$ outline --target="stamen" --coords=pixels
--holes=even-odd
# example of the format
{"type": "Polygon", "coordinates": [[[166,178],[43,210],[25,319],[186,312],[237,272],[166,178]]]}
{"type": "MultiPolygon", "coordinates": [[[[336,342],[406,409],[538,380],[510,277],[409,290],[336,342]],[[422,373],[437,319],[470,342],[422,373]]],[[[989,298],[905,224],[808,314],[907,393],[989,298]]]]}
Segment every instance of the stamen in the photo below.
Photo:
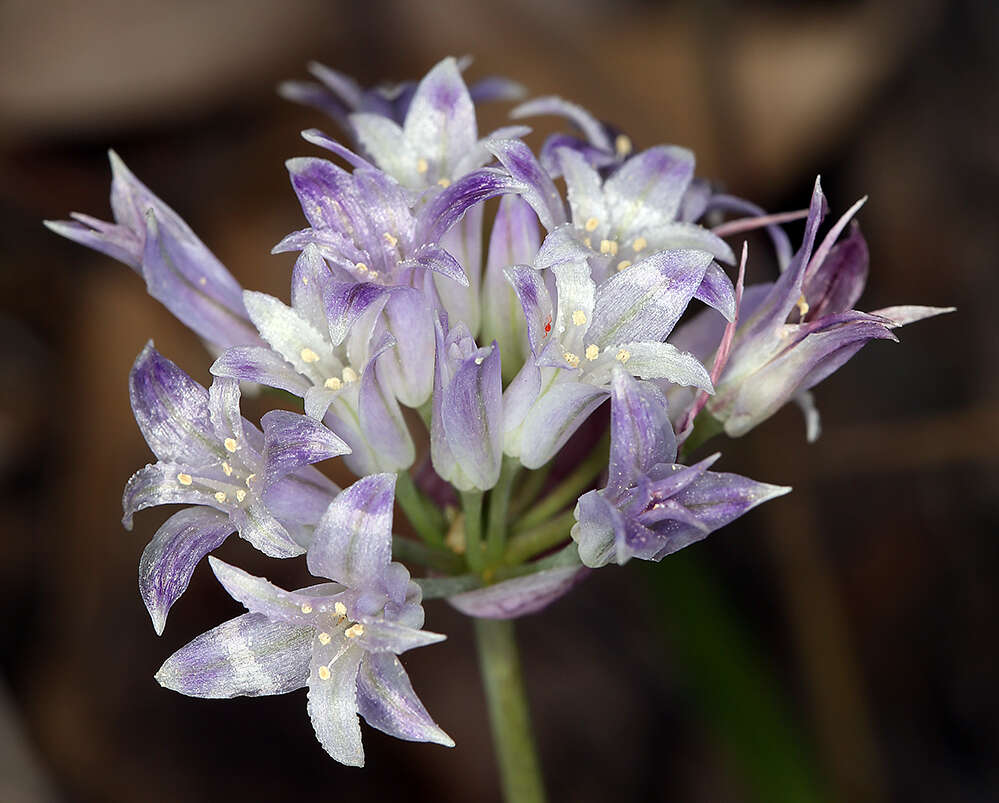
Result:
{"type": "Polygon", "coordinates": [[[342,388],[343,384],[339,378],[335,377],[331,377],[326,379],[324,383],[324,387],[330,390],[334,391],[338,391],[342,388]]]}
{"type": "Polygon", "coordinates": [[[331,635],[326,632],[320,632],[318,635],[318,639],[323,646],[328,645],[331,640],[331,635]]]}
{"type": "Polygon", "coordinates": [[[594,344],[591,344],[586,347],[585,354],[587,360],[592,361],[596,360],[599,355],[599,350],[598,346],[594,344]]]}
{"type": "Polygon", "coordinates": [[[398,239],[388,232],[386,232],[382,235],[390,247],[395,247],[398,241],[398,239]]]}
{"type": "Polygon", "coordinates": [[[442,178],[437,181],[437,184],[443,188],[446,188],[450,186],[451,182],[448,178],[442,178]]]}
{"type": "Polygon", "coordinates": [[[334,611],[337,616],[342,617],[346,616],[347,612],[347,609],[344,603],[338,600],[334,605],[334,611]]]}
{"type": "Polygon", "coordinates": [[[327,666],[324,665],[319,667],[318,672],[320,679],[324,681],[328,681],[331,676],[331,672],[327,666]]]}
{"type": "Polygon", "coordinates": [[[238,449],[239,445],[235,438],[229,437],[223,441],[224,448],[231,453],[235,453],[238,449]]]}
{"type": "Polygon", "coordinates": [[[810,308],[803,294],[802,294],[797,301],[796,304],[802,319],[807,315],[810,308]]]}
{"type": "Polygon", "coordinates": [[[616,255],[619,247],[617,242],[613,240],[603,239],[600,244],[600,252],[604,254],[609,254],[612,256],[616,255]]]}
{"type": "Polygon", "coordinates": [[[242,489],[237,489],[235,493],[238,502],[243,502],[246,496],[246,491],[242,489]]]}
{"type": "Polygon", "coordinates": [[[590,237],[585,237],[583,241],[585,246],[588,248],[592,248],[592,244],[591,239],[590,237]]]}
{"type": "Polygon", "coordinates": [[[484,362],[484,358],[480,356],[481,357],[476,357],[474,360],[475,365],[480,365],[484,362]]]}
{"type": "Polygon", "coordinates": [[[344,383],[350,383],[356,381],[358,377],[357,373],[349,366],[342,368],[342,377],[344,383]]]}
{"type": "Polygon", "coordinates": [[[379,275],[378,271],[372,270],[369,273],[369,278],[373,280],[377,279],[379,275]]]}
{"type": "Polygon", "coordinates": [[[177,476],[177,481],[182,485],[186,486],[190,486],[193,482],[193,478],[189,474],[183,473],[179,473],[177,476]]]}
{"type": "Polygon", "coordinates": [[[320,358],[318,354],[310,348],[306,347],[300,351],[300,357],[304,363],[311,363],[318,362],[320,358]]]}
{"type": "Polygon", "coordinates": [[[357,623],[345,630],[344,634],[346,638],[352,639],[361,636],[364,632],[363,624],[357,623]]]}
{"type": "Polygon", "coordinates": [[[598,227],[599,223],[598,219],[595,217],[589,217],[586,221],[584,226],[587,232],[592,232],[598,227]]]}
{"type": "Polygon", "coordinates": [[[642,237],[638,237],[633,241],[632,246],[633,251],[637,253],[644,249],[648,244],[646,238],[642,237]]]}
{"type": "Polygon", "coordinates": [[[207,285],[207,281],[206,277],[202,276],[199,280],[199,284],[203,286],[207,285]]]}
{"type": "Polygon", "coordinates": [[[251,489],[251,481],[256,477],[256,473],[252,473],[246,477],[245,482],[246,486],[251,489]]]}
{"type": "Polygon", "coordinates": [[[428,171],[429,167],[427,160],[423,158],[419,158],[417,162],[416,168],[419,174],[424,174],[428,171]]]}
{"type": "Polygon", "coordinates": [[[231,476],[233,472],[232,467],[226,462],[222,462],[221,466],[223,473],[227,476],[231,476]]]}
{"type": "Polygon", "coordinates": [[[574,353],[570,352],[566,352],[563,356],[566,362],[573,368],[577,367],[580,362],[579,356],[574,353]]]}
{"type": "Polygon", "coordinates": [[[308,614],[313,612],[313,608],[310,603],[303,603],[300,609],[303,614],[308,614]]]}
{"type": "Polygon", "coordinates": [[[363,274],[367,272],[368,268],[366,264],[362,262],[355,263],[355,268],[358,272],[363,274]]]}
{"type": "Polygon", "coordinates": [[[631,353],[626,349],[621,348],[616,354],[615,359],[622,363],[626,363],[631,357],[631,353]]]}
{"type": "Polygon", "coordinates": [[[226,493],[219,491],[214,494],[214,497],[217,502],[222,503],[226,501],[226,493]]]}
{"type": "Polygon", "coordinates": [[[587,322],[587,318],[585,313],[582,309],[578,309],[573,312],[571,318],[574,325],[578,326],[582,326],[587,322]]]}
{"type": "Polygon", "coordinates": [[[632,262],[628,260],[623,260],[618,263],[617,268],[618,272],[622,271],[626,269],[632,265],[632,262]]]}
{"type": "Polygon", "coordinates": [[[615,150],[618,156],[621,157],[627,156],[632,150],[633,146],[629,136],[620,133],[615,140],[615,150]]]}

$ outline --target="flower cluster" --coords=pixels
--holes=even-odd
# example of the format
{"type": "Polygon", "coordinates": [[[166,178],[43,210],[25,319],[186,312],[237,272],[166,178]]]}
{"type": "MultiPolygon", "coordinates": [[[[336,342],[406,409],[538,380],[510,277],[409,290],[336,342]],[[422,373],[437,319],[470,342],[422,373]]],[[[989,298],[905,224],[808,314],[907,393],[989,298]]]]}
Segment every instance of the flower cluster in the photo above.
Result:
{"type": "Polygon", "coordinates": [[[682,147],[656,146],[635,153],[631,140],[560,97],[539,98],[514,108],[513,118],[559,114],[574,130],[548,138],[537,157],[524,140],[531,130],[517,124],[480,137],[474,102],[517,97],[519,86],[494,78],[467,89],[460,63],[448,57],[417,83],[365,90],[338,72],[313,64],[317,84],[286,83],[283,94],[328,112],[351,138],[348,146],[315,129],[303,136],[331,156],[292,158],[287,167],[307,225],[281,240],[274,252],[297,252],[288,301],[244,289],[185,223],[111,154],[113,223],[78,214],[49,228],[127,264],[143,276],[151,293],[215,350],[208,390],[148,344],[129,376],[131,401],[138,426],[157,459],[128,480],[123,499],[125,526],[143,507],[183,504],[158,530],[140,558],[140,589],[157,634],[200,561],[234,532],[271,558],[304,557],[320,584],[288,592],[211,556],[210,565],[225,590],[249,611],[201,635],[166,661],[155,677],[167,688],[199,697],[276,694],[308,687],[308,710],[320,743],[340,763],[363,765],[359,719],[398,738],[454,745],[417,698],[398,655],[445,638],[424,630],[423,598],[442,597],[471,617],[511,618],[538,610],[571,589],[592,569],[637,558],[657,561],[790,489],[712,470],[718,453],[687,466],[687,455],[711,435],[742,436],[792,399],[807,408],[810,439],[819,429],[810,390],[871,339],[894,339],[896,327],[945,310],[910,306],[863,312],[853,309],[866,281],[869,256],[852,208],[818,239],[827,206],[818,180],[807,212],[773,217],[695,177],[694,154],[682,147]],[[754,228],[769,230],[782,271],[777,280],[746,286],[747,250],[737,259],[726,237],[754,228]],[[245,390],[276,389],[301,399],[300,412],[272,409],[256,426],[240,413],[240,383],[245,390]],[[312,465],[339,456],[359,480],[342,491],[312,465]],[[804,237],[795,252],[781,224],[804,217],[804,237]],[[392,534],[397,502],[419,539],[392,534]],[[609,400],[609,418],[596,413],[609,400]]]}

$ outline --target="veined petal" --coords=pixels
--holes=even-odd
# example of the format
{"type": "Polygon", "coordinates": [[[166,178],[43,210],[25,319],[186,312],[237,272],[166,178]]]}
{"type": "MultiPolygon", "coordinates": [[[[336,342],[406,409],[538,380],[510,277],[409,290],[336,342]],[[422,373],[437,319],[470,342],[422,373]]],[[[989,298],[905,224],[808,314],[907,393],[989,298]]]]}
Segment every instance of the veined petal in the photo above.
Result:
{"type": "Polygon", "coordinates": [[[707,251],[717,259],[728,264],[734,263],[736,257],[726,242],[710,230],[694,223],[684,222],[670,222],[644,231],[643,235],[654,250],[664,250],[687,249],[707,251]]]}
{"type": "Polygon", "coordinates": [[[641,379],[664,379],[675,384],[695,387],[713,393],[711,379],[705,366],[693,355],[680,351],[670,344],[651,341],[637,341],[619,344],[601,353],[589,370],[592,380],[599,383],[609,381],[611,372],[619,365],[632,375],[641,379]]]}
{"type": "Polygon", "coordinates": [[[306,218],[314,229],[330,229],[357,242],[369,242],[373,237],[369,228],[367,214],[357,196],[357,191],[351,175],[328,160],[311,157],[296,157],[286,162],[294,191],[298,197],[306,218]]]}
{"type": "Polygon", "coordinates": [[[328,754],[341,763],[350,766],[363,766],[364,760],[357,709],[356,693],[358,669],[364,653],[360,647],[354,646],[343,649],[342,640],[334,639],[327,645],[322,645],[317,638],[314,644],[308,679],[308,710],[317,738],[328,754]]]}
{"type": "Polygon", "coordinates": [[[577,544],[581,561],[587,567],[598,568],[606,565],[616,558],[616,541],[623,536],[625,525],[623,515],[598,491],[592,490],[579,497],[574,513],[577,523],[572,527],[571,536],[577,544]]]}
{"type": "Polygon", "coordinates": [[[710,254],[698,251],[678,250],[659,252],[612,276],[598,287],[593,319],[588,335],[591,340],[601,347],[612,346],[625,341],[664,340],[671,331],[700,285],[711,258],[710,254]]]}
{"type": "Polygon", "coordinates": [[[655,385],[634,380],[624,368],[617,368],[613,374],[611,394],[611,437],[608,487],[613,493],[634,483],[654,466],[661,463],[672,463],[676,456],[676,440],[669,419],[666,398],[655,385]]]}
{"type": "Polygon", "coordinates": [[[956,307],[934,307],[914,305],[903,305],[879,309],[870,313],[870,315],[888,319],[890,328],[896,328],[931,317],[956,311],[956,307]]]}
{"type": "Polygon", "coordinates": [[[135,473],[128,481],[123,493],[123,526],[131,531],[133,514],[145,508],[166,504],[183,504],[204,505],[219,508],[212,491],[194,483],[187,466],[177,463],[159,462],[146,466],[135,473]]]}
{"type": "Polygon", "coordinates": [[[416,240],[421,243],[434,244],[438,242],[444,233],[451,229],[471,207],[488,199],[511,192],[521,192],[521,184],[506,173],[497,169],[487,167],[472,172],[462,177],[437,194],[417,214],[416,240]]]}
{"type": "Polygon", "coordinates": [[[229,698],[242,695],[257,696],[286,693],[304,686],[308,677],[313,629],[272,622],[260,614],[246,614],[230,620],[203,634],[175,653],[162,665],[155,676],[160,685],[186,695],[207,698],[229,698]]]}
{"type": "Polygon", "coordinates": [[[296,542],[285,526],[274,517],[261,500],[255,499],[242,506],[234,508],[230,514],[238,529],[239,535],[250,543],[258,550],[271,557],[283,558],[296,556],[305,552],[305,548],[296,542]]]}
{"type": "Polygon", "coordinates": [[[385,287],[371,283],[347,283],[339,282],[330,284],[324,296],[325,317],[328,321],[328,326],[332,343],[336,345],[341,344],[357,321],[367,313],[371,313],[387,302],[390,291],[385,287]]]}
{"type": "Polygon", "coordinates": [[[269,511],[280,521],[301,525],[315,525],[339,491],[339,487],[313,467],[307,467],[286,476],[263,491],[262,498],[269,511]]]}
{"type": "Polygon", "coordinates": [[[306,416],[282,410],[272,410],[264,415],[261,420],[264,436],[265,449],[264,454],[265,469],[264,486],[270,486],[285,476],[305,466],[350,452],[350,447],[339,437],[318,421],[306,416]]]}
{"type": "Polygon", "coordinates": [[[461,156],[473,148],[478,137],[474,106],[454,58],[448,57],[439,62],[420,82],[409,107],[404,125],[405,138],[419,156],[437,165],[441,176],[449,177],[452,169],[461,156]]]}
{"type": "Polygon", "coordinates": [[[160,354],[150,341],[136,359],[129,376],[129,395],[135,419],[146,441],[156,456],[165,461],[197,465],[216,458],[215,437],[211,428],[207,390],[192,379],[174,363],[160,354]]]}
{"type": "Polygon", "coordinates": [[[608,209],[605,200],[600,175],[587,161],[583,156],[573,149],[566,148],[557,153],[566,184],[573,224],[579,229],[591,225],[602,234],[606,234],[610,222],[608,209]]]}
{"type": "Polygon", "coordinates": [[[593,317],[596,293],[596,284],[590,276],[589,264],[584,260],[559,264],[552,268],[556,281],[557,312],[556,325],[556,332],[565,348],[572,350],[580,347],[589,328],[589,324],[593,317]]]}
{"type": "Polygon", "coordinates": [[[418,407],[426,401],[432,392],[434,340],[433,318],[428,300],[421,291],[411,288],[398,288],[390,296],[381,313],[380,322],[396,342],[396,346],[382,354],[377,363],[377,371],[385,387],[407,406],[418,407]]]}
{"type": "Polygon", "coordinates": [[[320,332],[324,331],[328,325],[324,298],[333,279],[332,273],[322,256],[320,248],[315,245],[307,245],[296,260],[292,273],[291,290],[291,306],[296,313],[320,332]]]}
{"type": "Polygon", "coordinates": [[[550,336],[553,324],[553,308],[551,298],[541,273],[528,265],[514,265],[506,270],[505,274],[520,302],[526,322],[529,343],[535,357],[539,356],[550,336]]]}
{"type": "Polygon", "coordinates": [[[209,563],[218,580],[232,597],[245,606],[250,613],[262,614],[270,620],[300,627],[314,627],[317,615],[329,611],[334,611],[335,598],[343,588],[335,585],[324,596],[286,591],[269,582],[266,578],[257,577],[213,557],[209,557],[209,563]]]}
{"type": "Polygon", "coordinates": [[[512,178],[520,184],[519,194],[534,208],[542,225],[549,231],[566,222],[565,210],[560,196],[551,178],[538,162],[532,152],[522,141],[512,139],[490,141],[487,146],[509,173],[512,178]]]}
{"type": "Polygon", "coordinates": [[[471,207],[464,217],[442,237],[440,246],[448,256],[456,260],[467,280],[466,286],[462,286],[461,280],[452,281],[443,274],[434,276],[434,285],[444,309],[453,320],[465,322],[473,336],[478,331],[480,324],[480,305],[479,300],[482,275],[482,241],[484,204],[471,207]]]}
{"type": "Polygon", "coordinates": [[[431,270],[454,281],[462,287],[469,287],[469,281],[460,263],[442,247],[434,245],[426,245],[420,247],[407,259],[400,263],[400,267],[418,267],[431,270]]]}
{"type": "Polygon", "coordinates": [[[160,527],[144,550],[139,563],[139,583],[140,593],[152,620],[157,635],[162,635],[169,609],[187,587],[195,567],[205,555],[220,545],[236,528],[227,514],[207,507],[199,506],[183,509],[172,516],[160,527]]]}
{"type": "Polygon", "coordinates": [[[468,616],[492,619],[511,619],[537,612],[563,596],[590,573],[585,567],[573,567],[548,569],[503,581],[483,588],[460,593],[447,598],[451,605],[468,616]]]}
{"type": "Polygon", "coordinates": [[[280,355],[269,347],[257,346],[243,346],[230,348],[223,352],[210,368],[212,375],[231,377],[241,381],[254,382],[270,387],[284,390],[301,398],[312,385],[280,355]]]}
{"type": "MultiPolygon", "coordinates": [[[[374,165],[337,141],[333,139],[321,131],[313,128],[302,131],[301,136],[307,141],[332,152],[357,168],[368,169],[375,169],[374,165]]],[[[358,132],[355,127],[355,135],[358,132]]]]}
{"type": "Polygon", "coordinates": [[[42,222],[50,231],[115,259],[140,272],[143,247],[143,239],[125,226],[108,223],[79,213],[71,213],[72,220],[46,220],[42,222]]]}
{"type": "Polygon", "coordinates": [[[394,737],[411,741],[436,743],[452,748],[455,742],[434,722],[413,690],[411,683],[400,661],[393,653],[367,653],[362,660],[357,678],[357,699],[358,711],[370,725],[394,737]]]}
{"type": "MultiPolygon", "coordinates": [[[[244,432],[243,419],[240,410],[240,401],[241,397],[238,380],[228,377],[215,377],[209,389],[209,410],[212,427],[218,441],[223,442],[228,438],[233,438],[238,442],[242,441],[244,432]]],[[[247,429],[251,426],[247,421],[247,429]]]]}
{"type": "MultiPolygon", "coordinates": [[[[377,471],[393,471],[408,470],[415,459],[415,447],[396,398],[382,383],[373,367],[369,365],[362,374],[358,400],[360,427],[365,441],[375,456],[377,471]]],[[[372,473],[373,466],[363,473],[372,473]]]]}
{"type": "Polygon", "coordinates": [[[736,312],[736,304],[734,288],[731,281],[727,275],[716,262],[710,261],[701,283],[695,292],[693,297],[717,310],[729,321],[734,319],[736,312]]]}
{"type": "Polygon", "coordinates": [[[687,149],[674,146],[657,146],[644,151],[630,158],[608,178],[604,185],[604,193],[615,231],[621,236],[626,232],[648,228],[675,220],[683,196],[693,176],[695,156],[687,149]]]}
{"type": "Polygon", "coordinates": [[[323,379],[320,363],[330,361],[331,349],[324,334],[316,329],[293,309],[272,296],[254,291],[245,291],[244,295],[246,306],[251,318],[265,340],[299,373],[311,379],[314,383],[321,384],[323,379]]]}
{"type": "Polygon", "coordinates": [[[544,96],[527,101],[514,108],[509,115],[513,118],[520,119],[531,116],[550,115],[560,116],[569,120],[579,128],[590,143],[602,150],[611,151],[613,147],[603,125],[587,111],[580,106],[556,96],[544,96]]]}
{"type": "Polygon", "coordinates": [[[369,653],[386,652],[400,654],[412,649],[440,642],[447,638],[443,635],[421,630],[385,620],[362,617],[363,632],[356,637],[356,643],[369,653]]]}
{"type": "Polygon", "coordinates": [[[353,588],[364,588],[376,583],[391,560],[391,532],[394,502],[395,474],[375,474],[362,478],[339,494],[330,506],[317,526],[313,543],[308,552],[307,559],[309,569],[314,575],[327,577],[353,588]]]}
{"type": "Polygon", "coordinates": [[[537,469],[554,456],[576,430],[607,397],[609,393],[604,389],[570,378],[551,385],[549,389],[541,393],[525,417],[521,434],[520,460],[526,468],[537,469]]]}

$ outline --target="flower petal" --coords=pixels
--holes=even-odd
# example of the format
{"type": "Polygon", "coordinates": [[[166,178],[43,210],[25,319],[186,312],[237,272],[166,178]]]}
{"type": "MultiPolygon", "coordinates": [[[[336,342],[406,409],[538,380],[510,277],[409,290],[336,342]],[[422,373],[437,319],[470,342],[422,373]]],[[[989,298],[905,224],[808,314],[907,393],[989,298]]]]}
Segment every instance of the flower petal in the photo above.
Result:
{"type": "Polygon", "coordinates": [[[363,766],[364,758],[357,709],[356,693],[358,669],[364,653],[357,645],[343,649],[343,639],[334,639],[324,647],[316,638],[308,676],[308,712],[318,740],[328,754],[341,763],[350,766],[363,766]]]}
{"type": "Polygon", "coordinates": [[[437,166],[440,177],[452,177],[452,170],[460,158],[474,146],[478,137],[474,105],[454,59],[449,57],[439,62],[420,82],[411,102],[403,128],[406,140],[418,155],[437,166]]]}
{"type": "Polygon", "coordinates": [[[209,369],[213,375],[231,377],[240,381],[255,382],[269,387],[281,389],[302,398],[312,384],[300,374],[279,354],[269,347],[257,346],[243,346],[226,349],[209,369]]]}
{"type": "Polygon", "coordinates": [[[189,473],[190,469],[183,464],[162,462],[146,466],[133,474],[127,483],[123,493],[123,526],[131,531],[133,514],[145,508],[166,504],[182,504],[205,505],[218,508],[212,492],[195,483],[186,483],[187,479],[193,479],[189,473]]]}
{"type": "Polygon", "coordinates": [[[363,633],[356,637],[356,642],[368,652],[388,652],[399,654],[415,648],[440,642],[446,639],[444,635],[418,629],[382,619],[362,617],[363,633]]]}
{"type": "Polygon", "coordinates": [[[525,467],[536,470],[555,455],[576,430],[608,396],[607,390],[570,378],[564,381],[556,382],[539,396],[525,418],[521,434],[520,460],[525,467]]]}
{"type": "Polygon", "coordinates": [[[514,578],[481,588],[461,593],[448,598],[450,604],[466,615],[479,618],[498,619],[512,619],[539,611],[564,595],[588,575],[589,570],[584,567],[575,566],[566,568],[553,568],[514,578]]]}
{"type": "Polygon", "coordinates": [[[676,440],[669,419],[666,398],[655,385],[635,380],[624,369],[618,368],[613,375],[611,397],[611,436],[608,487],[612,493],[634,484],[638,478],[648,473],[654,465],[673,462],[676,457],[676,440]]]}
{"type": "Polygon", "coordinates": [[[320,422],[306,416],[283,410],[272,410],[264,415],[261,420],[265,443],[264,459],[265,463],[264,486],[269,486],[302,467],[350,452],[350,447],[340,438],[320,422]]]}
{"type": "Polygon", "coordinates": [[[566,222],[565,210],[560,196],[551,178],[537,160],[527,145],[517,139],[491,140],[487,146],[520,186],[519,194],[530,204],[537,214],[542,225],[549,231],[566,222]]]}

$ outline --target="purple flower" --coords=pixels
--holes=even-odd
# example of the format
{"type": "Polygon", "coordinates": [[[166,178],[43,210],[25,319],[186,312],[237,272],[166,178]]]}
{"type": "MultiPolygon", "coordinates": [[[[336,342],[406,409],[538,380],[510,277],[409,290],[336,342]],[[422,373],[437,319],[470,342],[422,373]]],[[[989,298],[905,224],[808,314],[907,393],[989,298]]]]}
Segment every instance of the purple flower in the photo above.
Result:
{"type": "Polygon", "coordinates": [[[493,487],[498,480],[502,461],[502,390],[500,352],[495,342],[489,347],[479,348],[463,322],[448,331],[445,318],[436,323],[436,350],[435,377],[431,424],[431,456],[434,469],[439,476],[461,491],[477,490],[484,491],[493,487]]]}
{"type": "Polygon", "coordinates": [[[72,213],[73,221],[45,221],[45,225],[54,232],[112,257],[130,266],[145,279],[150,294],[165,305],[178,319],[207,341],[219,347],[259,342],[242,302],[242,289],[236,280],[176,213],[136,178],[114,151],[109,151],[112,170],[111,204],[115,222],[109,223],[78,213],[72,213]]]}
{"type": "Polygon", "coordinates": [[[565,262],[553,267],[557,289],[557,311],[553,311],[553,302],[540,272],[528,266],[515,266],[507,272],[523,307],[533,355],[506,391],[504,401],[504,450],[530,468],[540,467],[556,453],[578,427],[607,397],[615,365],[640,378],[662,378],[674,383],[711,390],[711,383],[705,367],[694,357],[664,342],[699,286],[712,257],[703,251],[676,250],[656,252],[599,285],[592,281],[586,261],[565,262]]]}
{"type": "MultiPolygon", "coordinates": [[[[867,276],[867,248],[856,226],[848,238],[836,245],[837,239],[865,200],[859,201],[838,220],[815,249],[817,231],[825,213],[825,200],[817,179],[807,219],[804,242],[776,283],[746,287],[739,311],[741,323],[734,336],[729,357],[717,383],[715,395],[707,402],[706,411],[724,423],[725,433],[735,438],[746,433],[795,397],[810,411],[810,435],[818,435],[817,417],[805,392],[835,371],[867,343],[876,339],[897,340],[892,330],[907,323],[947,312],[952,308],[896,307],[865,313],[850,308],[860,296],[867,276]]],[[[706,358],[719,340],[725,324],[707,310],[676,332],[675,342],[706,358]]]]}
{"type": "Polygon", "coordinates": [[[198,505],[177,513],[160,528],[144,552],[140,564],[140,589],[158,634],[162,632],[169,609],[184,590],[198,561],[235,531],[261,551],[277,558],[302,554],[311,539],[311,529],[339,489],[309,464],[347,453],[350,448],[318,421],[282,410],[271,411],[262,418],[263,433],[240,415],[238,382],[233,379],[217,377],[208,391],[156,351],[150,342],[137,359],[130,376],[130,396],[134,415],[143,435],[158,460],[132,475],[123,493],[124,525],[131,530],[133,513],[148,507],[164,504],[198,505]]]}
{"type": "Polygon", "coordinates": [[[336,282],[315,245],[308,245],[295,263],[292,280],[292,307],[267,294],[246,291],[244,300],[252,321],[270,347],[248,346],[229,349],[212,365],[212,373],[283,389],[304,399],[305,414],[324,421],[346,441],[352,451],[344,461],[357,476],[379,472],[406,470],[415,458],[415,448],[395,397],[384,388],[376,373],[376,362],[396,343],[374,324],[395,293],[367,283],[336,282]]]}
{"type": "Polygon", "coordinates": [[[717,473],[706,470],[719,458],[718,453],[690,467],[675,464],[676,441],[670,424],[665,396],[654,384],[634,380],[625,370],[614,371],[611,414],[611,447],[608,484],[603,490],[587,492],[578,501],[572,536],[577,543],[582,564],[596,568],[612,562],[622,564],[633,557],[655,561],[701,539],[761,503],[789,492],[790,488],[761,483],[733,474],[717,473]]]}
{"type": "Polygon", "coordinates": [[[278,694],[308,687],[308,711],[317,736],[324,749],[340,763],[362,767],[364,760],[358,714],[374,727],[398,738],[454,746],[454,741],[435,724],[416,695],[397,655],[413,648],[439,642],[446,637],[421,630],[424,619],[420,590],[402,564],[391,562],[391,534],[395,475],[382,474],[365,477],[343,492],[332,502],[320,521],[307,555],[310,572],[335,581],[290,592],[220,561],[210,558],[214,572],[227,591],[250,611],[201,635],[166,661],[155,676],[163,686],[190,696],[213,698],[278,694]]]}

